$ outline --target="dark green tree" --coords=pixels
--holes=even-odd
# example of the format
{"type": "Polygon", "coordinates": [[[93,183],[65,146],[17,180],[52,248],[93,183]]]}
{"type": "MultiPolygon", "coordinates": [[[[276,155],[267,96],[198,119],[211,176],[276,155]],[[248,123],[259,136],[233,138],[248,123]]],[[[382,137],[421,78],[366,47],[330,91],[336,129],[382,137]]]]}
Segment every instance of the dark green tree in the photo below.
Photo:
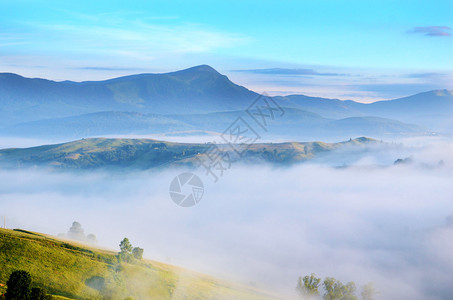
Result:
{"type": "Polygon", "coordinates": [[[142,259],[144,251],[145,250],[139,247],[134,247],[132,251],[132,253],[135,259],[140,260],[142,259]]]}
{"type": "Polygon", "coordinates": [[[306,276],[302,278],[300,277],[299,277],[296,289],[302,297],[314,296],[319,295],[319,290],[318,290],[321,280],[321,278],[317,278],[315,274],[312,273],[310,276],[306,276]]]}
{"type": "Polygon", "coordinates": [[[120,249],[122,253],[131,253],[132,249],[132,247],[131,243],[130,243],[128,238],[124,238],[120,243],[120,249]]]}
{"type": "Polygon", "coordinates": [[[37,287],[33,287],[31,291],[31,300],[46,300],[47,293],[46,292],[44,289],[37,287]]]}
{"type": "Polygon", "coordinates": [[[120,243],[120,252],[118,256],[119,260],[120,261],[127,262],[131,262],[133,258],[132,253],[132,246],[128,238],[124,238],[120,243]]]}
{"type": "Polygon", "coordinates": [[[12,272],[7,282],[7,286],[6,299],[9,300],[29,300],[31,295],[31,275],[26,271],[20,270],[12,272]]]}

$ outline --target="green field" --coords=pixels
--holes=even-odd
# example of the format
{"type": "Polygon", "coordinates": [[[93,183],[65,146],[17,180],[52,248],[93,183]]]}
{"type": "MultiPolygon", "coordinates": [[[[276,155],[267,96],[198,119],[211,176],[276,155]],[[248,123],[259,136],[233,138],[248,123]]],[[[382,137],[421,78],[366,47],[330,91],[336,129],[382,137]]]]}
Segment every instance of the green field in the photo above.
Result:
{"type": "MultiPolygon", "coordinates": [[[[173,266],[153,261],[137,261],[133,263],[118,263],[115,252],[98,249],[38,233],[19,230],[0,229],[0,284],[6,284],[9,276],[14,270],[26,270],[31,274],[34,286],[45,288],[49,294],[56,295],[55,299],[123,299],[130,297],[136,299],[278,299],[270,294],[252,287],[234,284],[205,275],[173,266]]],[[[0,286],[0,294],[5,293],[5,287],[0,286]]]]}

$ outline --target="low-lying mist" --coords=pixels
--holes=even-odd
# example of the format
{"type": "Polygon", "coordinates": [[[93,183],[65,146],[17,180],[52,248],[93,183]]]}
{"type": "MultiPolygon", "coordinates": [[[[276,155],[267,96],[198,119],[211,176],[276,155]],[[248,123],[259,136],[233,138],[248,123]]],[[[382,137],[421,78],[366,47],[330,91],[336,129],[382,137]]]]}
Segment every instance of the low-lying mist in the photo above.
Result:
{"type": "MultiPolygon", "coordinates": [[[[200,204],[190,208],[179,207],[170,199],[168,190],[171,180],[183,170],[168,170],[157,172],[134,172],[109,174],[101,171],[89,173],[64,173],[35,170],[0,171],[0,216],[6,216],[7,228],[20,228],[52,234],[65,233],[74,220],[80,222],[87,231],[96,234],[99,246],[117,249],[121,238],[128,237],[132,243],[145,249],[145,257],[185,267],[247,284],[253,283],[260,287],[277,292],[286,297],[294,296],[297,277],[315,272],[319,277],[332,276],[344,282],[354,281],[358,287],[372,280],[380,292],[378,299],[447,299],[453,292],[453,225],[449,216],[453,214],[453,149],[449,143],[436,143],[427,147],[406,149],[402,152],[389,152],[362,158],[349,168],[333,168],[327,164],[309,163],[286,168],[256,167],[233,164],[216,183],[200,169],[196,172],[204,182],[205,192],[200,204]],[[390,161],[408,156],[413,157],[413,163],[382,167],[372,166],[382,159],[390,161]]],[[[410,147],[420,145],[416,140],[410,147]]]]}

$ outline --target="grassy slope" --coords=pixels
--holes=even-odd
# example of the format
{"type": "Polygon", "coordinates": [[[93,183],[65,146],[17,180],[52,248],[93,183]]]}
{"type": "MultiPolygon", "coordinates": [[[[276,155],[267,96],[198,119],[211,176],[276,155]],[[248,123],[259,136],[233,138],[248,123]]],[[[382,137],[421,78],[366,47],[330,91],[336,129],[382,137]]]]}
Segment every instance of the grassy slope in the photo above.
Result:
{"type": "MultiPolygon", "coordinates": [[[[134,299],[276,299],[271,296],[254,288],[232,284],[204,275],[173,266],[151,261],[145,261],[135,264],[117,264],[114,252],[92,248],[79,244],[58,239],[54,237],[32,232],[0,229],[0,283],[5,284],[11,272],[19,269],[26,270],[31,273],[35,285],[46,288],[49,293],[75,299],[116,299],[123,299],[131,295],[134,299]],[[86,280],[94,276],[99,276],[105,278],[105,287],[101,292],[85,284],[86,280]]],[[[0,295],[2,291],[0,286],[0,295]]]]}
{"type": "MultiPolygon", "coordinates": [[[[104,167],[115,168],[114,167],[148,169],[164,166],[185,164],[190,166],[197,163],[195,157],[202,154],[208,148],[207,144],[174,143],[164,142],[148,139],[120,139],[90,138],[62,144],[50,145],[20,149],[6,149],[0,150],[0,162],[13,167],[33,166],[38,165],[66,169],[88,169],[104,167]]],[[[359,146],[375,141],[367,138],[359,138],[347,142],[337,143],[308,142],[304,143],[262,143],[250,145],[243,158],[243,162],[254,162],[261,161],[273,163],[289,164],[307,160],[324,153],[349,145],[359,146]]],[[[223,150],[233,154],[232,150],[224,145],[219,145],[223,150]]]]}

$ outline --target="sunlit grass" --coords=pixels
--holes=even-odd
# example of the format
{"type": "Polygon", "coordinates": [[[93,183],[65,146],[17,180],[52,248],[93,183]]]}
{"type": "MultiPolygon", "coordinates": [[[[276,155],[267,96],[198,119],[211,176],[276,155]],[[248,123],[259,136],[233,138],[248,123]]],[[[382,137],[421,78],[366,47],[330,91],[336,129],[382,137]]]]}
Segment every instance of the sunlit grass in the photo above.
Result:
{"type": "Polygon", "coordinates": [[[151,261],[143,261],[130,264],[118,263],[116,253],[58,239],[54,237],[32,232],[24,231],[0,229],[0,283],[6,283],[10,273],[15,270],[27,270],[31,275],[35,286],[44,288],[51,294],[62,296],[56,299],[106,299],[123,299],[130,296],[136,299],[270,299],[273,298],[252,288],[232,284],[204,275],[173,266],[151,261]],[[85,282],[95,276],[104,278],[106,284],[101,288],[91,287],[85,282]]]}

